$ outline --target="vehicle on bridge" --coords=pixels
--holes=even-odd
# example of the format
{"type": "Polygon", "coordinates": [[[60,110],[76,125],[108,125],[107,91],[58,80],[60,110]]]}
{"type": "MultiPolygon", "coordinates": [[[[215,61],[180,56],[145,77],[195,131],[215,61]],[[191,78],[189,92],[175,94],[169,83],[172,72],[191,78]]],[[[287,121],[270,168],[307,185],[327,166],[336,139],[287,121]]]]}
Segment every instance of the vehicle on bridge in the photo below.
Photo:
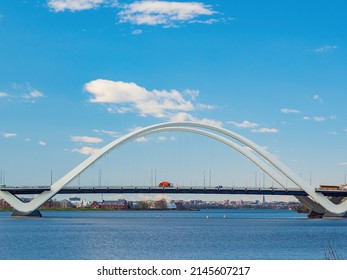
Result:
{"type": "Polygon", "coordinates": [[[318,188],[322,190],[337,191],[342,190],[346,190],[346,185],[337,186],[335,185],[320,185],[320,188],[318,188]]]}
{"type": "Polygon", "coordinates": [[[173,184],[167,181],[164,181],[159,183],[159,187],[173,187],[173,184]]]}

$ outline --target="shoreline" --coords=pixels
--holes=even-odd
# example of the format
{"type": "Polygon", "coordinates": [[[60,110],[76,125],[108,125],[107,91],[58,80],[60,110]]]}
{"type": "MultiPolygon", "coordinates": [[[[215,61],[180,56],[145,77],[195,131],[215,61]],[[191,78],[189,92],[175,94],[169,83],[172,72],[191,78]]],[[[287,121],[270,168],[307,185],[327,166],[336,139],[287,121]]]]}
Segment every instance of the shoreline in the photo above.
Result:
{"type": "MultiPolygon", "coordinates": [[[[243,210],[241,209],[250,210],[286,210],[293,211],[299,213],[304,213],[302,212],[297,211],[294,209],[290,209],[282,208],[284,209],[270,208],[263,208],[242,207],[238,208],[212,208],[190,209],[179,209],[181,210],[173,209],[112,209],[90,208],[41,208],[37,210],[44,212],[55,211],[61,211],[72,212],[76,211],[85,212],[101,211],[110,212],[147,212],[158,211],[179,212],[197,212],[203,210],[243,210]]],[[[12,212],[15,210],[11,208],[6,208],[4,209],[0,209],[0,212],[12,212]]]]}

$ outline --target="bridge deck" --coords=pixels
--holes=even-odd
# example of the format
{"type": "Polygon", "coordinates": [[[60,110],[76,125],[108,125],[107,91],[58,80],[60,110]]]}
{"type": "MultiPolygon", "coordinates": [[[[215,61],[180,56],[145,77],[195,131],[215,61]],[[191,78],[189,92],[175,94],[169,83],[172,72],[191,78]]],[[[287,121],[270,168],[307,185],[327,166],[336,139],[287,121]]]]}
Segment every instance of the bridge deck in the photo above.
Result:
{"type": "MultiPolygon", "coordinates": [[[[157,187],[149,187],[143,186],[139,187],[129,186],[120,186],[98,187],[83,186],[79,187],[65,187],[56,194],[97,194],[125,193],[123,194],[138,193],[157,194],[161,193],[174,194],[230,194],[253,195],[283,195],[304,196],[308,196],[305,191],[295,188],[282,189],[278,188],[256,188],[252,187],[248,188],[232,187],[157,187]]],[[[7,191],[15,195],[31,195],[38,194],[50,190],[50,186],[26,187],[21,187],[1,186],[0,191],[7,191]]],[[[329,190],[316,188],[316,192],[322,193],[324,196],[335,197],[347,197],[347,190],[329,190]]]]}
{"type": "MultiPolygon", "coordinates": [[[[231,194],[266,195],[292,195],[307,196],[306,192],[299,189],[257,188],[217,187],[142,187],[131,187],[127,186],[121,187],[117,186],[101,187],[65,187],[56,194],[93,194],[122,193],[126,194],[135,193],[160,194],[158,193],[177,194],[231,194]]],[[[15,195],[22,195],[39,194],[45,191],[50,190],[50,186],[36,187],[8,187],[1,187],[1,191],[7,191],[15,195]]]]}
{"type": "MultiPolygon", "coordinates": [[[[298,190],[271,189],[249,188],[223,188],[193,187],[189,188],[185,187],[165,188],[160,188],[156,187],[146,188],[134,187],[132,188],[111,188],[101,189],[99,188],[79,189],[78,193],[140,193],[157,194],[161,193],[174,194],[237,194],[260,195],[307,195],[304,191],[298,190]]],[[[69,189],[65,188],[67,189],[63,189],[61,193],[75,193],[77,189],[69,189]]]]}

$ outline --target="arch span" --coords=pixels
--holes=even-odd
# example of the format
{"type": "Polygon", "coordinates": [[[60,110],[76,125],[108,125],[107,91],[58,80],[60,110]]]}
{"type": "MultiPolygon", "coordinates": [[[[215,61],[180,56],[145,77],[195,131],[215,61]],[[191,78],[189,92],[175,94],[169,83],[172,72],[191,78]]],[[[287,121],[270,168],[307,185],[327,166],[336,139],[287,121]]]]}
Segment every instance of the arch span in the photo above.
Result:
{"type": "Polygon", "coordinates": [[[332,213],[341,214],[347,212],[347,200],[339,204],[335,204],[321,194],[315,192],[314,188],[308,183],[298,176],[286,166],[265,150],[250,140],[234,132],[221,128],[202,123],[190,122],[170,122],[153,125],[146,127],[123,136],[115,140],[102,148],[73,169],[53,184],[50,191],[46,191],[28,203],[24,203],[15,196],[7,192],[1,191],[0,195],[17,210],[24,213],[30,213],[37,209],[81,173],[105,154],[109,152],[113,149],[143,136],[150,134],[167,131],[179,131],[197,133],[221,142],[234,149],[248,158],[263,170],[284,188],[285,184],[278,172],[282,174],[304,191],[314,200],[321,205],[327,210],[332,213]],[[230,140],[230,138],[239,142],[246,147],[242,146],[230,140]],[[254,153],[245,147],[250,148],[254,153]]]}

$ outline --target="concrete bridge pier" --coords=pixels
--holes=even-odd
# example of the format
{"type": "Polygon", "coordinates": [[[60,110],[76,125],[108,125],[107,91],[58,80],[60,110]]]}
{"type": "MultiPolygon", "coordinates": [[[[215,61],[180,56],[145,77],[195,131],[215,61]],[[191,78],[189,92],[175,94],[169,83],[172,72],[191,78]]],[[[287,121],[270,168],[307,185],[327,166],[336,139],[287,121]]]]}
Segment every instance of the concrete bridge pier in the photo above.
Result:
{"type": "Polygon", "coordinates": [[[35,210],[31,212],[21,212],[17,210],[14,210],[11,215],[13,217],[42,217],[42,216],[41,212],[37,209],[38,210],[35,210]]]}
{"type": "MultiPolygon", "coordinates": [[[[308,218],[312,219],[321,218],[347,218],[347,212],[346,212],[342,214],[338,214],[332,213],[328,211],[323,207],[319,204],[317,203],[307,196],[295,196],[301,203],[309,209],[308,218]]],[[[345,197],[330,197],[329,200],[336,204],[341,202],[344,198],[345,197]]]]}
{"type": "MultiPolygon", "coordinates": [[[[344,213],[339,215],[337,214],[332,213],[328,211],[326,211],[323,217],[324,218],[342,218],[346,219],[347,217],[347,212],[344,213]]],[[[328,198],[334,203],[337,204],[344,200],[346,198],[344,197],[332,197],[328,198]]]]}

